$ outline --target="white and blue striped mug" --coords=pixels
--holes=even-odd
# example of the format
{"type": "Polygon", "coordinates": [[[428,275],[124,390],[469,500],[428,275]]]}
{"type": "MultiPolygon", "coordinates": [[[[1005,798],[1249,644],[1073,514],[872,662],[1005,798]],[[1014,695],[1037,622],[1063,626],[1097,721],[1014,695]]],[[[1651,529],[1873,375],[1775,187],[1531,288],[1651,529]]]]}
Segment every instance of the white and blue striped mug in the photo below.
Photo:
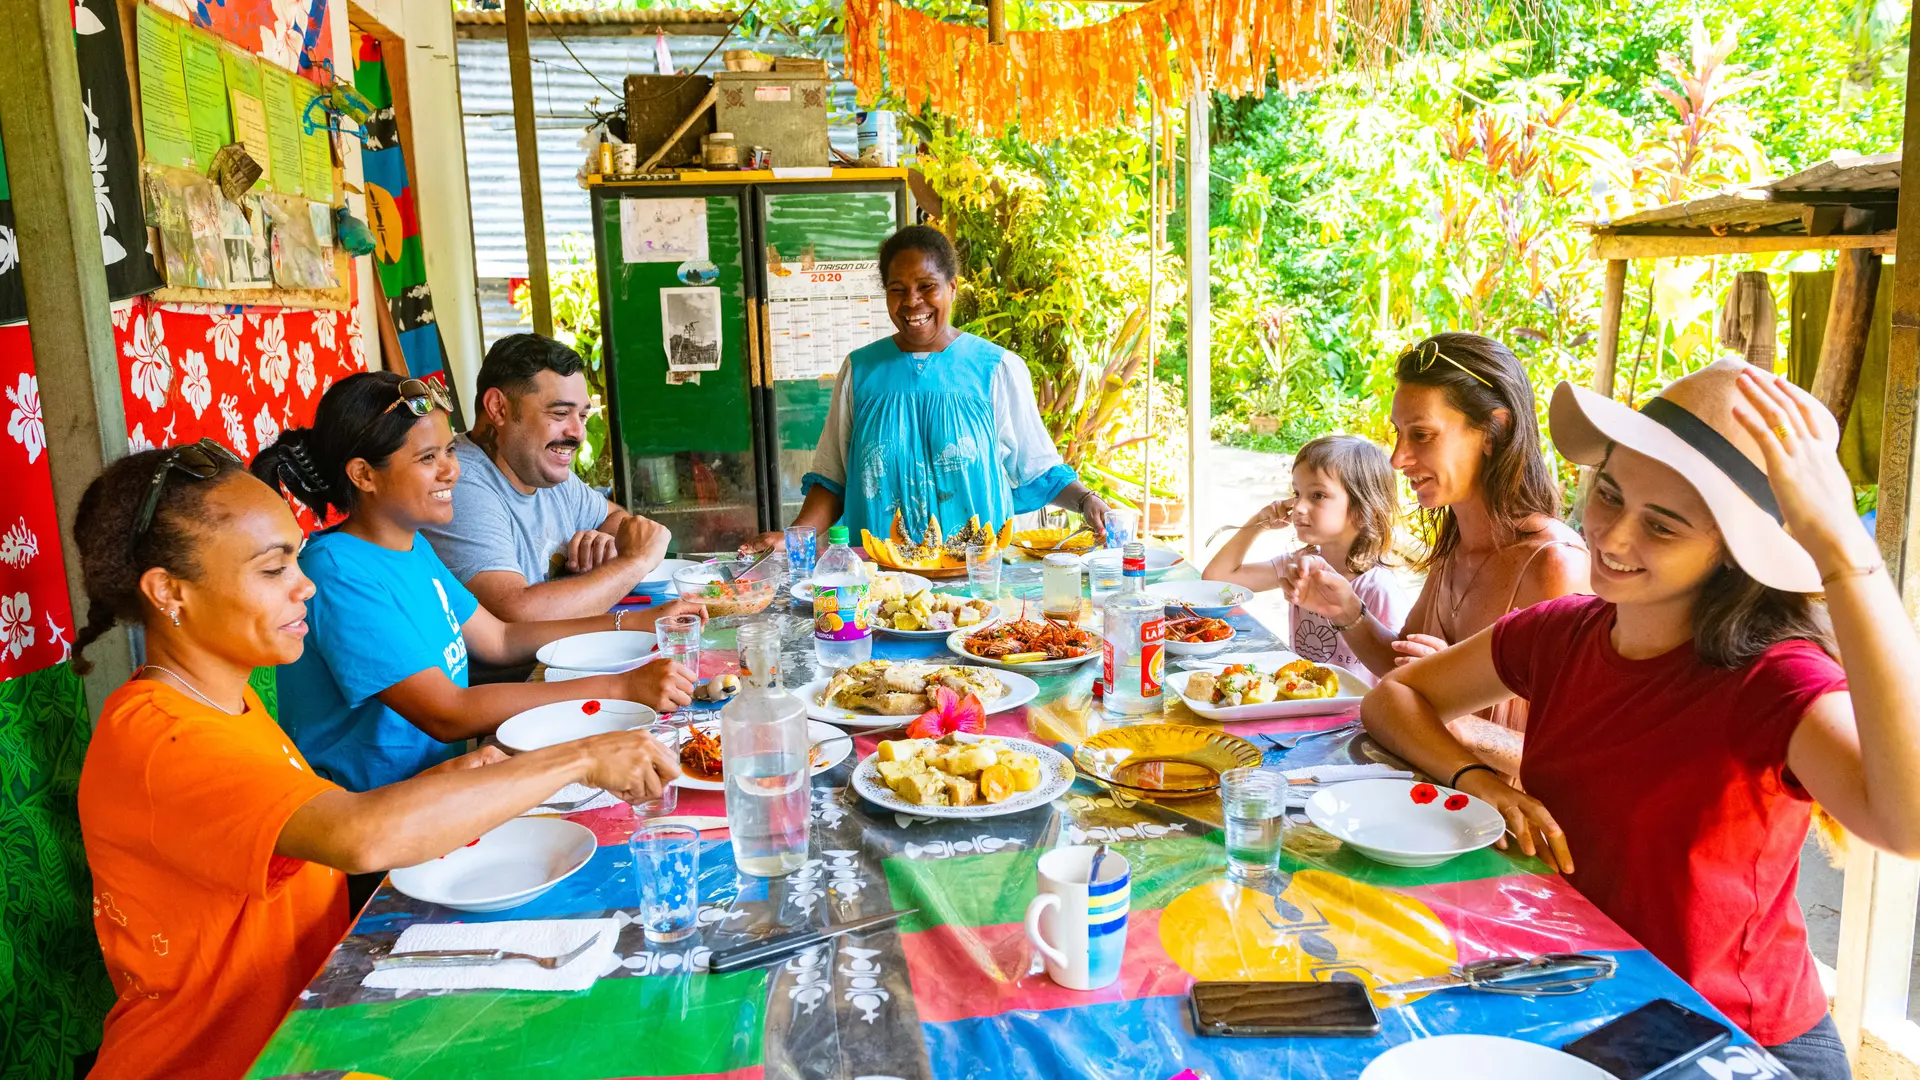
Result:
{"type": "Polygon", "coordinates": [[[1125,946],[1130,894],[1130,864],[1125,857],[1111,850],[1101,860],[1097,881],[1088,882],[1095,847],[1078,846],[1055,849],[1041,856],[1038,866],[1038,893],[1026,908],[1025,925],[1026,936],[1043,957],[1048,975],[1061,986],[1075,990],[1095,990],[1109,985],[1118,978],[1125,946]]]}

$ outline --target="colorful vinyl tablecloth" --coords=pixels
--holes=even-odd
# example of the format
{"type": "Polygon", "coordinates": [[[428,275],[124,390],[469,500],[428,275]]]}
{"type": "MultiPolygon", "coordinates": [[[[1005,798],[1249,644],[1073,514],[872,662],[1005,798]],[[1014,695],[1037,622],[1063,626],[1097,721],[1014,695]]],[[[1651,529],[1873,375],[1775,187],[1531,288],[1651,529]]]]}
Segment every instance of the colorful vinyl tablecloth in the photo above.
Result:
{"type": "MultiPolygon", "coordinates": [[[[1422,870],[1377,865],[1308,825],[1288,829],[1281,889],[1258,894],[1227,882],[1217,800],[1123,805],[1084,778],[1051,806],[981,821],[940,821],[876,809],[848,789],[851,763],[874,748],[863,736],[852,759],[814,779],[811,857],[798,872],[770,881],[736,874],[724,831],[706,833],[700,876],[702,934],[681,946],[650,946],[632,920],[637,896],[626,840],[635,823],[625,805],[572,816],[595,830],[602,846],[585,868],[540,898],[509,912],[469,915],[418,902],[383,886],[266,1048],[250,1076],[315,1080],[355,1073],[395,1080],[653,1078],[1116,1078],[1162,1080],[1190,1068],[1207,1077],[1352,1078],[1392,1043],[1448,1033],[1496,1034],[1559,1046],[1657,997],[1718,1016],[1704,1000],[1540,862],[1488,849],[1422,870]],[[1383,1034],[1371,1039],[1220,1039],[1194,1036],[1185,995],[1195,979],[1356,979],[1373,986],[1441,973],[1452,965],[1499,955],[1599,950],[1618,958],[1618,976],[1571,997],[1524,998],[1455,988],[1396,1003],[1378,995],[1383,1034]],[[361,987],[373,950],[386,948],[411,923],[604,916],[623,925],[614,959],[593,989],[579,993],[377,991],[361,987]],[[1021,928],[1040,853],[1056,846],[1106,841],[1132,862],[1132,897],[1122,974],[1117,984],[1092,992],[1065,991],[1046,977],[1021,928]],[[815,947],[774,968],[719,976],[703,972],[709,952],[767,932],[916,906],[896,927],[815,947]]],[[[1069,745],[1100,725],[1086,706],[1096,662],[1044,680],[1036,703],[990,717],[989,731],[1069,745]]],[[[1326,728],[1344,717],[1231,726],[1287,766],[1386,759],[1363,737],[1319,737],[1283,751],[1269,734],[1326,728]]],[[[1743,1037],[1680,1074],[1693,1077],[1785,1077],[1786,1071],[1743,1037]]],[[[811,646],[805,619],[786,622],[789,686],[811,677],[811,646]]],[[[713,621],[702,674],[729,666],[733,620],[713,621]]],[[[1278,647],[1271,634],[1249,616],[1235,615],[1241,650],[1278,647]]],[[[899,659],[939,654],[939,646],[880,638],[874,654],[899,659]]],[[[719,793],[682,791],[679,814],[723,813],[719,793]]],[[[1202,723],[1174,702],[1168,720],[1202,723]]]]}

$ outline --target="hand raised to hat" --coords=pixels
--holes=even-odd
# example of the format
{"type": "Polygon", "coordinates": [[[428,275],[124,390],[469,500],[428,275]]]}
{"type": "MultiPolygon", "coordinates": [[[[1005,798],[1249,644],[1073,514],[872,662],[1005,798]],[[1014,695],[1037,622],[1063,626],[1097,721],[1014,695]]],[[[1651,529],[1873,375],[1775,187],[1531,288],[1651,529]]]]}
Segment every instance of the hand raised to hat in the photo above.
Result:
{"type": "Polygon", "coordinates": [[[1851,482],[1835,453],[1840,432],[1833,416],[1810,394],[1780,376],[1748,368],[1737,381],[1744,401],[1735,403],[1731,411],[1762,451],[1771,488],[1779,505],[1786,530],[1806,548],[1823,575],[1842,567],[1871,565],[1878,557],[1871,540],[1859,526],[1851,482]]]}

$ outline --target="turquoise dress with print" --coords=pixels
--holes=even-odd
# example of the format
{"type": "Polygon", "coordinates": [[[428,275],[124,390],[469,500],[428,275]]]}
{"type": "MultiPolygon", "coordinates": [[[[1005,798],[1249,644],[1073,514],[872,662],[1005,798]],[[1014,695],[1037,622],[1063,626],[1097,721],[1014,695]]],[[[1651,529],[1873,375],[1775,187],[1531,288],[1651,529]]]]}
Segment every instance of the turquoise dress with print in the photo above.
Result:
{"type": "MultiPolygon", "coordinates": [[[[852,413],[847,449],[842,519],[857,545],[862,527],[885,537],[898,507],[909,536],[921,536],[929,519],[938,518],[944,534],[950,535],[974,516],[995,530],[1015,514],[1042,507],[1075,477],[1071,469],[1058,461],[1049,442],[1042,450],[1055,462],[1023,485],[1009,479],[997,431],[1014,419],[997,417],[992,383],[1009,355],[1003,348],[963,332],[942,352],[930,354],[905,354],[889,336],[856,350],[848,357],[852,413]]],[[[1037,410],[1027,426],[1039,428],[1037,410]]]]}

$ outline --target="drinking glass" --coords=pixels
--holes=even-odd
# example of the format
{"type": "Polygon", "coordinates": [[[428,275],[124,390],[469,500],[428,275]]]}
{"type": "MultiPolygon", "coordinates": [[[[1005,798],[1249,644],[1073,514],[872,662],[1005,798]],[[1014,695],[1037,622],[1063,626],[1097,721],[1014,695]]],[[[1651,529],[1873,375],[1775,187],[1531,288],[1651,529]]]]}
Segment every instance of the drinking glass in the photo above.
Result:
{"type": "Polygon", "coordinates": [[[1136,511],[1125,507],[1109,507],[1104,520],[1105,540],[1103,547],[1121,549],[1126,543],[1139,539],[1139,516],[1136,511]]]}
{"type": "Polygon", "coordinates": [[[1043,610],[1046,617],[1077,621],[1081,612],[1081,558],[1069,553],[1053,553],[1045,557],[1042,568],[1043,610]]]}
{"type": "MultiPolygon", "coordinates": [[[[670,784],[655,799],[630,804],[636,817],[643,820],[673,814],[677,807],[678,787],[670,784]]],[[[684,734],[681,728],[671,723],[662,722],[646,726],[643,730],[658,741],[672,753],[677,755],[684,734]]]]}
{"type": "Polygon", "coordinates": [[[644,825],[634,831],[629,842],[639,894],[639,918],[646,941],[661,944],[683,941],[698,931],[699,831],[682,825],[644,825]]]}
{"type": "Polygon", "coordinates": [[[1285,778],[1275,771],[1257,767],[1232,769],[1221,774],[1220,788],[1225,824],[1229,879],[1249,889],[1269,892],[1278,874],[1278,864],[1284,838],[1287,786],[1285,778]]]}
{"type": "Polygon", "coordinates": [[[1123,564],[1120,551],[1107,551],[1086,557],[1083,562],[1087,572],[1088,584],[1093,606],[1097,609],[1103,609],[1107,598],[1118,592],[1124,583],[1123,564]]]}
{"type": "Polygon", "coordinates": [[[998,546],[972,542],[965,547],[966,561],[969,584],[974,595],[979,598],[993,600],[998,598],[1000,590],[1001,560],[998,546]]]}
{"type": "Polygon", "coordinates": [[[789,566],[790,580],[797,582],[811,578],[817,558],[816,528],[809,526],[793,526],[786,529],[784,533],[786,550],[789,566]]]}
{"type": "MultiPolygon", "coordinates": [[[[655,627],[658,652],[670,660],[678,662],[691,673],[696,683],[699,679],[703,622],[700,616],[691,613],[658,618],[655,627]]],[[[685,710],[677,710],[668,718],[677,722],[686,722],[690,720],[685,710]]]]}

